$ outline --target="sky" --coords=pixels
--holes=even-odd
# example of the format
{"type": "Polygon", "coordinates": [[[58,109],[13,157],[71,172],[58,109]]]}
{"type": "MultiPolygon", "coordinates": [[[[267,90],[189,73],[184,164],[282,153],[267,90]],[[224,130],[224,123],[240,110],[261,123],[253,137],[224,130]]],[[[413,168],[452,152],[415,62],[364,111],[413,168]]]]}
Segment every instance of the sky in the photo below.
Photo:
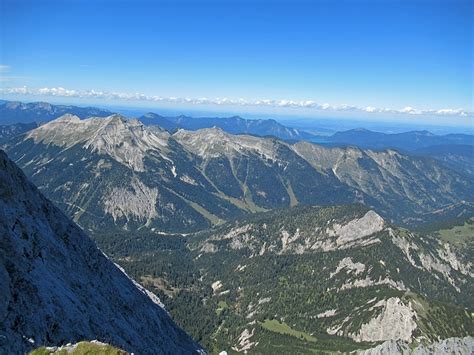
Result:
{"type": "Polygon", "coordinates": [[[0,96],[9,99],[84,102],[156,107],[201,107],[218,112],[263,112],[314,116],[422,121],[458,125],[473,125],[473,2],[469,0],[354,1],[139,1],[98,1],[0,0],[0,96]]]}

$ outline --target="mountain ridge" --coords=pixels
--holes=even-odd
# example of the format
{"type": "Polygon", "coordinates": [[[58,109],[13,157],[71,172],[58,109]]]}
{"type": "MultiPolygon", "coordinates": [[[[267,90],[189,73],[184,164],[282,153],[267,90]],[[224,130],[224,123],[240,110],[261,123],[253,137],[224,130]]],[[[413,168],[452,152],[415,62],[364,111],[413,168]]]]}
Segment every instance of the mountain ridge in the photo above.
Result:
{"type": "Polygon", "coordinates": [[[181,129],[190,130],[194,131],[200,129],[218,127],[231,134],[250,134],[260,136],[273,136],[287,140],[309,140],[316,139],[317,137],[305,131],[294,128],[288,127],[280,123],[273,119],[246,119],[239,116],[223,117],[191,117],[183,115],[172,117],[166,117],[150,112],[137,118],[146,124],[161,126],[172,132],[181,129]]]}
{"type": "Polygon", "coordinates": [[[453,144],[463,144],[474,145],[474,136],[469,134],[456,134],[436,135],[426,130],[420,131],[409,131],[401,133],[390,134],[362,129],[354,129],[350,130],[337,132],[331,136],[325,137],[322,142],[338,144],[354,145],[362,148],[379,149],[385,149],[389,148],[396,149],[403,151],[412,151],[438,145],[453,144]]]}
{"type": "Polygon", "coordinates": [[[65,114],[74,114],[82,118],[86,118],[92,116],[99,116],[103,117],[108,116],[113,112],[104,109],[93,107],[83,107],[68,105],[55,105],[45,102],[39,102],[25,103],[17,101],[6,101],[0,104],[0,122],[3,124],[30,123],[34,122],[38,123],[46,122],[57,118],[65,114]]]}
{"type": "Polygon", "coordinates": [[[410,224],[435,218],[430,213],[465,200],[465,208],[469,209],[469,199],[474,188],[470,179],[427,158],[408,156],[393,150],[379,152],[357,148],[329,148],[306,142],[291,144],[275,138],[264,138],[247,135],[233,135],[218,128],[209,128],[196,131],[179,130],[172,134],[164,130],[144,125],[136,120],[127,120],[117,114],[105,118],[91,118],[84,120],[68,116],[52,121],[9,141],[5,148],[35,182],[72,217],[88,230],[113,225],[134,229],[143,226],[161,231],[186,233],[197,229],[204,229],[214,224],[248,213],[298,204],[328,204],[363,202],[392,219],[410,224]],[[91,212],[103,218],[85,222],[91,212]],[[177,205],[182,215],[176,216],[177,205]]]}
{"type": "MultiPolygon", "coordinates": [[[[307,130],[288,126],[273,119],[246,119],[239,116],[223,117],[192,117],[184,115],[174,116],[165,116],[151,112],[140,115],[139,119],[146,125],[158,125],[172,133],[181,127],[188,130],[195,130],[203,128],[219,127],[232,134],[250,134],[260,136],[272,136],[292,142],[303,140],[324,144],[340,146],[353,145],[377,150],[391,148],[407,151],[413,151],[434,145],[461,144],[474,145],[474,136],[467,134],[454,134],[436,135],[426,130],[408,131],[401,133],[386,133],[374,131],[363,128],[358,128],[337,132],[331,135],[320,135],[311,133],[307,130]]],[[[67,105],[53,105],[45,102],[27,103],[8,101],[0,101],[0,117],[4,123],[34,122],[39,123],[46,122],[59,117],[63,114],[69,113],[78,115],[82,119],[94,116],[105,117],[111,115],[111,111],[93,107],[82,107],[67,105]]]]}

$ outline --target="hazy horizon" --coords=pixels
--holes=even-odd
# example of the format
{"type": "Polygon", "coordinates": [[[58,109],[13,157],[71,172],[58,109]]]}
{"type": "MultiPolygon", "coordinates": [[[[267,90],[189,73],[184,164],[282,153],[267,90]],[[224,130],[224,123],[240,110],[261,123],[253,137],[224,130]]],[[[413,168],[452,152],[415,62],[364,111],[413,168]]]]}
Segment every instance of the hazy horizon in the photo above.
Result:
{"type": "Polygon", "coordinates": [[[85,102],[65,100],[53,100],[45,98],[42,100],[27,100],[7,98],[0,97],[0,100],[11,101],[17,101],[25,103],[46,102],[55,105],[68,105],[82,107],[95,107],[104,109],[119,113],[129,118],[137,118],[143,114],[151,112],[167,117],[174,117],[182,115],[194,117],[215,117],[222,118],[238,116],[244,119],[254,120],[255,119],[272,119],[286,126],[308,131],[318,131],[322,134],[332,134],[336,132],[361,128],[384,133],[400,133],[412,131],[419,131],[426,130],[439,135],[454,133],[474,134],[474,128],[470,125],[464,126],[443,125],[433,121],[421,122],[410,120],[404,121],[387,119],[383,120],[377,119],[377,117],[369,118],[349,116],[345,117],[330,117],[321,115],[303,116],[305,115],[285,114],[280,112],[274,113],[264,113],[250,112],[205,110],[193,107],[184,108],[176,107],[143,106],[138,103],[137,105],[119,105],[106,102],[85,102]]]}

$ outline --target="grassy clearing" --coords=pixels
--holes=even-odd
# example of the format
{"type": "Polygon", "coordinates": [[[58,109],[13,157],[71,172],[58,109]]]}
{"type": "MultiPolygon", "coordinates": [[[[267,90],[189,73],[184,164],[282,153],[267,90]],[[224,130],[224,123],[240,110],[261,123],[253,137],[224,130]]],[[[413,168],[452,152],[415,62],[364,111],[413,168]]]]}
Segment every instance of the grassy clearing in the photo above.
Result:
{"type": "Polygon", "coordinates": [[[455,244],[461,245],[466,244],[474,239],[474,218],[471,218],[470,220],[464,223],[464,225],[457,226],[451,227],[453,228],[439,230],[437,233],[442,240],[455,244]]]}
{"type": "Polygon", "coordinates": [[[218,316],[223,310],[228,308],[228,303],[227,305],[226,301],[220,300],[222,301],[219,301],[217,306],[216,313],[218,316]]]}
{"type": "Polygon", "coordinates": [[[285,323],[281,323],[276,320],[266,320],[260,325],[264,328],[270,331],[282,334],[284,334],[299,338],[299,339],[303,339],[310,342],[316,342],[317,340],[316,338],[304,332],[298,331],[293,329],[285,323]]]}
{"type": "MultiPolygon", "coordinates": [[[[261,354],[276,354],[280,355],[309,354],[322,354],[326,355],[333,354],[349,353],[358,349],[366,349],[372,347],[378,344],[365,342],[357,343],[351,339],[340,337],[336,337],[325,334],[318,334],[317,339],[311,336],[314,340],[309,341],[296,336],[267,329],[262,323],[262,329],[258,336],[258,343],[251,349],[250,353],[261,354]]],[[[274,326],[273,321],[265,321],[274,326]]],[[[281,323],[276,328],[281,328],[281,323]]]]}
{"type": "Polygon", "coordinates": [[[152,286],[161,291],[169,297],[174,297],[180,290],[179,288],[171,287],[173,286],[169,285],[165,279],[160,277],[155,278],[150,275],[146,275],[148,276],[142,276],[140,279],[143,285],[146,287],[152,286]]]}
{"type": "Polygon", "coordinates": [[[79,342],[73,350],[69,350],[65,348],[52,351],[46,347],[42,347],[37,349],[30,352],[30,355],[47,355],[51,354],[64,355],[127,355],[128,353],[110,345],[99,344],[85,341],[79,342]]]}

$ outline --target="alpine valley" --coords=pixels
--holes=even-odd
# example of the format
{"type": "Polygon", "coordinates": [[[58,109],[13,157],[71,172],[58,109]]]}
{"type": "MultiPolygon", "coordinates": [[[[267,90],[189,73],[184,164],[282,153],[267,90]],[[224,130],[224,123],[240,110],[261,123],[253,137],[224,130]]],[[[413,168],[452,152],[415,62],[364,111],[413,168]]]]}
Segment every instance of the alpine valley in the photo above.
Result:
{"type": "MultiPolygon", "coordinates": [[[[406,352],[410,349],[465,352],[473,347],[473,264],[472,234],[461,240],[441,238],[435,230],[428,227],[434,221],[446,230],[453,219],[465,223],[473,213],[474,184],[469,175],[434,158],[420,154],[405,154],[395,150],[373,150],[354,147],[329,147],[303,141],[293,143],[275,138],[232,134],[215,127],[189,131],[175,128],[172,133],[156,125],[145,125],[116,114],[82,119],[72,114],[66,114],[56,119],[18,131],[7,125],[3,148],[47,197],[92,237],[109,257],[124,268],[130,276],[158,295],[175,322],[210,352],[295,353],[362,351],[382,353],[395,349],[406,352]],[[416,233],[409,230],[415,228],[423,232],[416,233]]],[[[123,349],[131,349],[119,339],[101,337],[99,333],[72,341],[99,339],[123,349]]],[[[64,345],[62,340],[48,336],[44,345],[64,345]]]]}

